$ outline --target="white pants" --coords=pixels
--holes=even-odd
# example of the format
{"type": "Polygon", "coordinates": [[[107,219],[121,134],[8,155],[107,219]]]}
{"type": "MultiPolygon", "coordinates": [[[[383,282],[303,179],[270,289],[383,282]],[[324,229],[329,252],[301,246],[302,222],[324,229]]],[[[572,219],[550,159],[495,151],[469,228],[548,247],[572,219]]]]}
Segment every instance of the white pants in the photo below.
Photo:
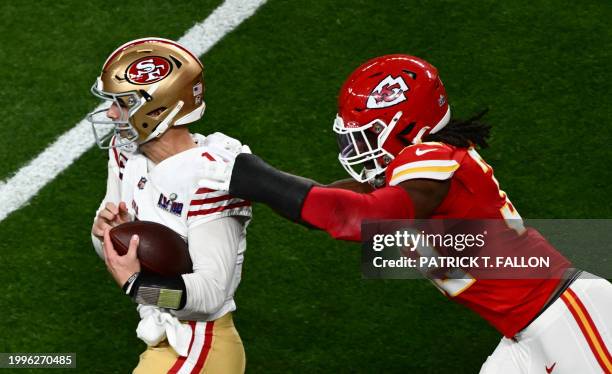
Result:
{"type": "Polygon", "coordinates": [[[601,373],[612,374],[612,283],[588,273],[583,273],[546,311],[516,336],[516,340],[503,338],[495,350],[488,358],[481,368],[480,374],[550,373],[555,374],[578,374],[601,373]]]}

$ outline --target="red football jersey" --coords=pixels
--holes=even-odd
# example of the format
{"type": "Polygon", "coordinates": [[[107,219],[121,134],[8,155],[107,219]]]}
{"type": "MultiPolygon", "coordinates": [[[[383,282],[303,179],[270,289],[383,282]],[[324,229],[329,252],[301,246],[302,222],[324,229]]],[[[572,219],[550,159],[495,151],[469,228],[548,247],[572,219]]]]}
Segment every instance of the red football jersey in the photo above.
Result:
{"type": "Polygon", "coordinates": [[[419,179],[450,180],[450,188],[446,197],[431,217],[435,219],[492,219],[504,224],[502,230],[507,230],[507,236],[512,238],[496,251],[507,256],[541,256],[550,258],[548,274],[540,279],[534,276],[517,279],[492,279],[489,275],[484,280],[466,273],[461,279],[431,279],[438,288],[447,296],[475,311],[506,336],[510,338],[523,328],[536,316],[558,284],[565,270],[572,264],[564,257],[534,229],[524,229],[519,215],[504,192],[500,190],[499,185],[493,174],[493,170],[479,155],[473,148],[460,148],[437,142],[427,142],[406,147],[392,162],[387,168],[386,177],[387,184],[392,186],[411,179],[419,179]]]}

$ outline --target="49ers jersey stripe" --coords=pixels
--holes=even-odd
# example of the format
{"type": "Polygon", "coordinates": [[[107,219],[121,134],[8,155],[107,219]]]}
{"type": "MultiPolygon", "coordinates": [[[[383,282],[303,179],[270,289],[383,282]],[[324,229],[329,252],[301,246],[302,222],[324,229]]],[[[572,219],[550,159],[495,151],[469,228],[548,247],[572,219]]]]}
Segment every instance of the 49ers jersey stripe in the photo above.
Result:
{"type": "Polygon", "coordinates": [[[227,191],[218,190],[202,189],[201,190],[205,192],[200,192],[200,190],[196,191],[196,192],[193,196],[194,200],[211,198],[221,196],[228,195],[227,191]]]}
{"type": "Polygon", "coordinates": [[[582,332],[592,352],[605,374],[612,374],[612,358],[598,330],[586,308],[575,292],[569,288],[560,296],[570,311],[582,332]]]}
{"type": "MultiPolygon", "coordinates": [[[[112,153],[113,151],[114,158],[118,167],[121,167],[119,156],[119,154],[116,148],[112,148],[112,153]]],[[[113,139],[113,144],[114,142],[114,137],[113,139]]]]}
{"type": "Polygon", "coordinates": [[[220,196],[213,197],[202,199],[192,200],[190,203],[191,206],[197,205],[208,204],[227,200],[232,199],[232,196],[230,195],[225,194],[220,196]]]}
{"type": "MultiPolygon", "coordinates": [[[[118,167],[119,177],[120,180],[124,179],[123,178],[123,170],[125,167],[125,163],[128,159],[127,157],[116,148],[112,147],[110,149],[112,153],[114,159],[118,167]]],[[[115,145],[116,141],[116,137],[114,135],[111,140],[111,145],[115,145]]]]}
{"type": "Polygon", "coordinates": [[[204,152],[203,154],[202,152],[202,157],[204,157],[211,161],[216,161],[214,157],[209,153],[208,152],[204,152]]]}
{"type": "Polygon", "coordinates": [[[218,191],[213,189],[207,188],[199,188],[196,192],[196,194],[201,194],[213,192],[214,192],[218,191]]]}
{"type": "Polygon", "coordinates": [[[251,205],[249,201],[243,201],[236,203],[227,205],[223,205],[213,208],[194,211],[189,211],[188,213],[188,217],[203,215],[215,213],[231,209],[237,208],[246,207],[251,205]]]}

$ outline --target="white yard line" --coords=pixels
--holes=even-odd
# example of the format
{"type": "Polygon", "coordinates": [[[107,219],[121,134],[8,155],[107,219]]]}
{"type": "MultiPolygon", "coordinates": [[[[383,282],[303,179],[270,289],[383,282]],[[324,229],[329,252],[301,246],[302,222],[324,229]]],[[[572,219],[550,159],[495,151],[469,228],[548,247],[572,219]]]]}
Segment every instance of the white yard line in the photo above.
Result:
{"type": "MultiPolygon", "coordinates": [[[[90,124],[84,118],[70,130],[62,135],[35,158],[15,173],[11,178],[0,182],[0,221],[4,220],[9,214],[23,206],[45,186],[95,144],[90,124]]],[[[266,2],[266,0],[227,0],[218,7],[202,22],[195,25],[190,29],[178,41],[199,56],[206,53],[220,40],[244,21],[255,13],[258,8],[266,2]]]]}

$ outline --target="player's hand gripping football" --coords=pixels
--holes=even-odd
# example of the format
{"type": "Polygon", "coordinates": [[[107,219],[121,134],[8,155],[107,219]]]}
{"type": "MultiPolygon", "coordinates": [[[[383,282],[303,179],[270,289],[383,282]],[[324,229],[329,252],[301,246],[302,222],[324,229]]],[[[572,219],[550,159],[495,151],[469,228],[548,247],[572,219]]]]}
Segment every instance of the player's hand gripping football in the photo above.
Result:
{"type": "Polygon", "coordinates": [[[126,222],[130,222],[132,218],[128,212],[127,206],[125,202],[120,202],[118,207],[113,203],[110,202],[106,204],[105,208],[101,210],[95,220],[92,230],[92,234],[102,240],[104,233],[106,230],[126,222]]]}
{"type": "Polygon", "coordinates": [[[122,256],[117,253],[112,243],[110,236],[110,228],[108,228],[103,233],[104,237],[103,248],[105,262],[108,270],[120,287],[124,285],[131,276],[141,270],[141,266],[137,256],[137,250],[139,242],[139,238],[137,235],[133,235],[130,241],[127,253],[122,256]]]}
{"type": "Polygon", "coordinates": [[[231,158],[224,158],[225,162],[204,160],[203,163],[203,177],[198,181],[199,186],[216,190],[229,191],[229,189],[232,173],[236,156],[241,153],[251,153],[250,148],[246,145],[242,145],[233,152],[231,158]]]}

